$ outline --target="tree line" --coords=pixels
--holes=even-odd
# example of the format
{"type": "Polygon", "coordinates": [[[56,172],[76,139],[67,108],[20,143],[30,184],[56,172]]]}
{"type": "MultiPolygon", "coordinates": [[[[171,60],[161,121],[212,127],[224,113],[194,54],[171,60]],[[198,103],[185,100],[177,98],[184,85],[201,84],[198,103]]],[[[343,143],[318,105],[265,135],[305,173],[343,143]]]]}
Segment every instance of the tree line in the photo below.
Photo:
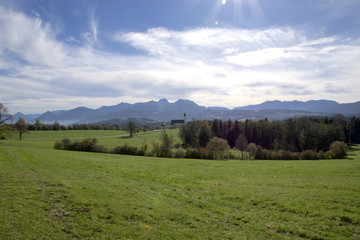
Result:
{"type": "Polygon", "coordinates": [[[342,157],[345,155],[343,149],[347,148],[345,143],[360,143],[360,118],[353,117],[347,118],[342,115],[337,115],[333,117],[319,118],[293,118],[283,121],[269,121],[266,119],[259,120],[233,121],[232,120],[224,121],[216,119],[211,121],[192,121],[183,126],[180,130],[180,136],[183,142],[185,148],[190,147],[194,149],[198,149],[206,147],[209,141],[214,137],[220,138],[226,140],[230,148],[236,148],[243,152],[246,150],[256,159],[318,159],[342,157]],[[336,142],[331,149],[332,144],[336,142]]]}
{"type": "Polygon", "coordinates": [[[297,151],[300,152],[305,150],[324,151],[329,150],[331,143],[335,141],[342,141],[346,143],[360,143],[360,118],[353,117],[347,118],[341,115],[334,116],[336,117],[318,118],[293,118],[283,121],[269,121],[266,119],[261,120],[231,121],[233,120],[224,121],[216,119],[212,121],[192,121],[182,127],[180,131],[180,135],[185,146],[200,147],[205,147],[211,137],[217,137],[227,140],[230,147],[235,147],[240,140],[259,145],[266,149],[277,150],[297,151]]]}

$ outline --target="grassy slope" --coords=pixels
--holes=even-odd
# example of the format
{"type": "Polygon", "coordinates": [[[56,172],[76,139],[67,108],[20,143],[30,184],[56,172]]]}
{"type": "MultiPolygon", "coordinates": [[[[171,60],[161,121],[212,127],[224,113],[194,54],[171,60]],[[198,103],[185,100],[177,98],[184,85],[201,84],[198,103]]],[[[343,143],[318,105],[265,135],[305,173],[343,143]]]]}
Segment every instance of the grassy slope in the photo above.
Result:
{"type": "Polygon", "coordinates": [[[312,161],[215,161],[180,159],[167,159],[77,152],[59,151],[51,149],[54,140],[39,139],[20,141],[0,141],[0,190],[1,194],[0,229],[0,239],[96,238],[181,239],[189,238],[206,239],[240,239],[244,238],[261,239],[309,238],[314,239],[360,239],[360,147],[346,160],[312,161]]]}

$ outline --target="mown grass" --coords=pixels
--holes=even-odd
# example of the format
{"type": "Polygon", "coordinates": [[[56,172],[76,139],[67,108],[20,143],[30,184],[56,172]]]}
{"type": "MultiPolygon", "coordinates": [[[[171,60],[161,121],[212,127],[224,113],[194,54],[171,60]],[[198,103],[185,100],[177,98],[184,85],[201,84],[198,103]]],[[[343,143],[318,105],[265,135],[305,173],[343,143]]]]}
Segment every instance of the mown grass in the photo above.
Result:
{"type": "MultiPolygon", "coordinates": [[[[109,148],[114,148],[114,147],[123,145],[126,143],[140,148],[143,144],[147,144],[149,151],[151,151],[153,142],[156,141],[160,141],[160,136],[163,131],[158,131],[150,133],[139,133],[133,137],[129,139],[129,133],[125,131],[111,130],[67,130],[65,131],[30,131],[23,135],[23,145],[29,145],[43,147],[52,147],[56,141],[60,141],[64,138],[68,138],[72,141],[79,141],[86,138],[97,138],[99,143],[109,148]]],[[[176,129],[172,130],[165,130],[172,138],[174,144],[180,144],[181,142],[178,134],[179,130],[176,129]]],[[[10,139],[14,140],[18,140],[19,138],[18,134],[15,131],[10,139]]]]}
{"type": "Polygon", "coordinates": [[[54,141],[25,139],[24,141],[0,141],[0,184],[1,200],[0,223],[0,239],[190,239],[360,239],[360,146],[355,146],[348,159],[312,161],[221,161],[155,158],[79,152],[62,151],[51,149],[54,141]]]}

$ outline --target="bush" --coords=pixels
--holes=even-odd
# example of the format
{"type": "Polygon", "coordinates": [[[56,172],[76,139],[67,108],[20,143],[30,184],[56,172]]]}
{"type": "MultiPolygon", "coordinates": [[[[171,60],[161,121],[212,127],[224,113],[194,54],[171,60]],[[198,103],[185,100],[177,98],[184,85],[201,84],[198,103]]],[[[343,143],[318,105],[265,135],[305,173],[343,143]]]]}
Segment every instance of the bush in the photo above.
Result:
{"type": "Polygon", "coordinates": [[[336,141],[330,144],[330,150],[334,152],[335,158],[342,158],[346,156],[348,149],[347,145],[344,142],[336,141]]]}
{"type": "Polygon", "coordinates": [[[63,150],[64,149],[63,144],[64,143],[59,142],[55,142],[54,147],[54,149],[61,150],[63,150]]]}
{"type": "Polygon", "coordinates": [[[335,157],[335,153],[331,150],[327,151],[325,154],[325,158],[328,159],[334,159],[335,157]]]}
{"type": "Polygon", "coordinates": [[[186,154],[186,151],[183,149],[178,149],[175,154],[175,158],[185,158],[186,154]]]}
{"type": "Polygon", "coordinates": [[[94,152],[103,153],[109,153],[109,150],[106,146],[102,145],[97,145],[94,150],[94,152]]]}
{"type": "Polygon", "coordinates": [[[197,159],[213,159],[211,158],[210,158],[208,154],[207,154],[205,150],[196,149],[194,148],[188,147],[186,150],[185,158],[186,156],[186,158],[197,159]]]}
{"type": "Polygon", "coordinates": [[[146,154],[146,153],[148,146],[146,143],[143,143],[140,149],[139,151],[138,149],[137,155],[141,156],[145,156],[146,154]]]}
{"type": "Polygon", "coordinates": [[[256,152],[257,152],[257,148],[255,143],[250,143],[249,145],[248,143],[247,150],[249,153],[251,157],[255,158],[256,152]]]}
{"type": "Polygon", "coordinates": [[[82,151],[81,149],[80,142],[78,141],[74,141],[76,142],[72,143],[68,146],[68,150],[75,151],[82,151]]]}
{"type": "Polygon", "coordinates": [[[320,150],[317,155],[318,155],[318,159],[326,159],[325,152],[322,150],[320,150]]]}
{"type": "Polygon", "coordinates": [[[207,143],[206,149],[208,152],[209,156],[210,156],[214,159],[224,159],[225,153],[227,153],[230,149],[227,140],[221,138],[215,137],[213,138],[212,138],[208,144],[207,143]]]}
{"type": "Polygon", "coordinates": [[[138,155],[139,150],[138,149],[137,147],[129,145],[130,144],[126,143],[122,146],[118,146],[112,150],[112,153],[117,154],[134,155],[138,155]]]}
{"type": "Polygon", "coordinates": [[[291,160],[300,160],[301,158],[301,154],[298,152],[292,152],[291,155],[291,160]]]}
{"type": "Polygon", "coordinates": [[[71,143],[70,139],[64,138],[63,140],[62,138],[63,149],[65,150],[69,150],[69,145],[70,147],[71,143]]]}
{"type": "Polygon", "coordinates": [[[301,153],[301,158],[304,160],[317,160],[318,158],[318,157],[317,153],[311,150],[306,150],[301,153]]]}

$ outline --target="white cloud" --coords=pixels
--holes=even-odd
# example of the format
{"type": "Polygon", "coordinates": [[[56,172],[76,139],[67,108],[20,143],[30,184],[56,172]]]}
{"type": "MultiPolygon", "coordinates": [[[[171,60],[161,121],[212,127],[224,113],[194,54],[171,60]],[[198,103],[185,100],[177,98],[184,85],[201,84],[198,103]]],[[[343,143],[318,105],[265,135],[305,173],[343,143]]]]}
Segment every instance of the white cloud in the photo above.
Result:
{"type": "MultiPolygon", "coordinates": [[[[275,99],[286,100],[304,100],[324,98],[349,102],[359,100],[356,90],[360,88],[358,77],[360,73],[360,39],[343,39],[339,36],[325,37],[312,37],[309,33],[292,28],[247,29],[225,28],[200,28],[177,31],[161,28],[150,29],[145,32],[121,32],[114,34],[114,39],[121,44],[125,44],[145,52],[147,54],[129,55],[98,50],[92,45],[76,45],[66,44],[79,41],[70,35],[64,42],[56,40],[55,32],[38,17],[33,18],[21,13],[0,7],[0,66],[3,70],[0,74],[0,102],[8,102],[10,110],[14,108],[26,112],[39,112],[51,109],[68,109],[81,105],[92,107],[115,104],[122,101],[134,102],[159,99],[165,97],[173,101],[180,98],[193,100],[200,104],[233,107],[275,99]],[[30,107],[22,108],[26,102],[30,107]],[[346,92],[344,86],[348,86],[346,92]]],[[[97,39],[98,27],[94,19],[88,38],[92,41],[97,39]]]]}
{"type": "Polygon", "coordinates": [[[6,9],[0,5],[0,24],[1,28],[0,43],[1,43],[0,48],[1,58],[6,58],[5,51],[9,52],[17,58],[27,61],[31,64],[52,65],[57,65],[62,62],[64,58],[63,49],[64,48],[63,44],[56,41],[49,25],[43,23],[39,17],[33,18],[27,16],[21,13],[6,9]]]}

